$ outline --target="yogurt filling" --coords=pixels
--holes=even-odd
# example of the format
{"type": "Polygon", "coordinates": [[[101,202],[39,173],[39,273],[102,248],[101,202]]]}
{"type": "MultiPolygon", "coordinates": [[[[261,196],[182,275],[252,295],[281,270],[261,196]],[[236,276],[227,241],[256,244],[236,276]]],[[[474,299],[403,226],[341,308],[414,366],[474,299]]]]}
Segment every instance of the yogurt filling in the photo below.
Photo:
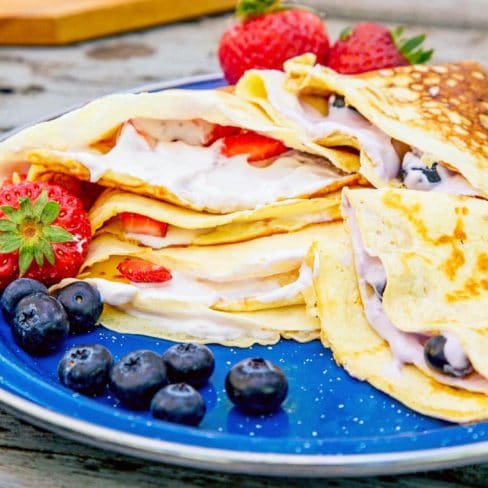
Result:
{"type": "MultiPolygon", "coordinates": [[[[398,370],[405,364],[412,364],[428,374],[439,382],[444,384],[472,391],[488,392],[488,379],[476,373],[464,378],[454,377],[437,373],[427,366],[424,356],[424,343],[429,339],[428,335],[405,332],[396,328],[384,311],[382,300],[383,291],[386,286],[387,278],[383,264],[379,258],[371,255],[365,249],[356,220],[354,211],[345,197],[343,205],[351,231],[352,243],[355,265],[358,277],[359,286],[367,320],[376,332],[388,343],[394,358],[394,367],[398,370]]],[[[447,333],[442,333],[447,339],[449,346],[445,353],[449,355],[448,360],[453,359],[456,364],[465,363],[468,359],[460,343],[454,335],[447,333]]]]}
{"type": "Polygon", "coordinates": [[[136,317],[161,320],[166,330],[183,333],[208,340],[230,340],[249,336],[258,339],[270,339],[276,335],[275,331],[259,328],[250,328],[248,321],[242,319],[238,316],[208,308],[217,303],[230,303],[237,300],[255,300],[265,303],[280,301],[285,302],[294,298],[303,290],[312,285],[312,270],[304,264],[300,269],[298,279],[281,287],[276,277],[243,280],[225,283],[204,281],[178,272],[172,272],[173,277],[170,281],[158,284],[152,283],[126,283],[116,282],[101,278],[91,278],[85,279],[99,290],[104,302],[136,317]],[[152,312],[140,309],[137,304],[138,300],[146,302],[161,300],[201,305],[196,309],[182,306],[154,308],[152,312]]]}
{"type": "Polygon", "coordinates": [[[183,201],[189,202],[194,206],[224,213],[240,210],[252,209],[280,200],[312,194],[337,181],[344,174],[323,159],[291,150],[275,158],[271,164],[264,167],[248,164],[246,154],[227,157],[221,154],[221,139],[206,147],[190,144],[179,139],[168,141],[166,136],[153,144],[137,131],[132,123],[127,123],[123,127],[115,145],[110,151],[104,154],[89,149],[75,152],[53,152],[64,158],[77,160],[89,170],[91,181],[96,182],[109,170],[143,180],[149,184],[164,187],[183,201]]]}
{"type": "Polygon", "coordinates": [[[126,237],[139,243],[154,249],[160,249],[172,246],[190,245],[194,240],[196,238],[207,231],[206,229],[185,229],[169,225],[166,235],[162,237],[139,233],[124,232],[126,237]]]}
{"type": "Polygon", "coordinates": [[[227,305],[237,301],[255,301],[263,303],[288,302],[296,297],[312,284],[312,271],[306,265],[302,265],[297,280],[282,286],[276,276],[252,278],[230,281],[212,281],[176,271],[172,271],[172,279],[162,283],[124,283],[112,281],[102,278],[89,278],[88,281],[98,288],[105,303],[117,307],[124,305],[131,306],[136,298],[144,300],[167,300],[196,303],[210,307],[218,304],[227,305]]]}
{"type": "Polygon", "coordinates": [[[474,196],[482,196],[481,192],[474,187],[461,175],[450,170],[441,164],[436,162],[429,166],[421,159],[422,153],[415,150],[404,155],[400,174],[405,187],[409,189],[427,191],[434,191],[459,195],[474,196]]]}
{"type": "Polygon", "coordinates": [[[268,70],[266,74],[268,99],[273,108],[282,116],[291,120],[301,127],[314,140],[327,137],[335,132],[341,132],[357,139],[363,149],[376,164],[376,170],[380,179],[387,180],[396,178],[400,169],[400,159],[392,144],[391,138],[353,109],[346,106],[340,108],[333,106],[334,96],[329,97],[329,113],[325,116],[303,101],[298,97],[284,88],[285,75],[278,71],[268,70]]]}

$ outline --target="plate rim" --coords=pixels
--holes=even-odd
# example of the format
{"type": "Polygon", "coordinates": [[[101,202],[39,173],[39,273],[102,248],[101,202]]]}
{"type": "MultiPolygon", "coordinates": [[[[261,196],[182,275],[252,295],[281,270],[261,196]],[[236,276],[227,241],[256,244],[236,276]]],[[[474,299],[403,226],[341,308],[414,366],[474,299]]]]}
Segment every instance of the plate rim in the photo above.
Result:
{"type": "MultiPolygon", "coordinates": [[[[0,404],[2,409],[23,420],[67,438],[92,446],[147,460],[200,469],[253,475],[305,477],[367,476],[410,473],[418,471],[451,468],[488,461],[488,440],[455,446],[385,453],[337,455],[309,454],[282,454],[232,450],[198,446],[149,438],[101,426],[53,411],[0,387],[0,404]]],[[[221,72],[191,76],[147,84],[115,93],[128,93],[148,92],[181,87],[190,84],[222,81],[221,72]]],[[[84,102],[30,122],[0,135],[0,142],[28,127],[40,122],[47,121],[83,106],[84,102]]]]}

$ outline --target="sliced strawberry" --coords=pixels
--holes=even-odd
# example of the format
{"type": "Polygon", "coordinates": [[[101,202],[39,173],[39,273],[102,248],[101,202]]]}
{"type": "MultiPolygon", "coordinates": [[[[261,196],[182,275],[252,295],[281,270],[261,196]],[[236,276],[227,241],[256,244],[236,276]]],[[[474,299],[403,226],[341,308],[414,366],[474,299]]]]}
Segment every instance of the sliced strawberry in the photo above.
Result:
{"type": "Polygon", "coordinates": [[[252,132],[243,132],[236,135],[232,135],[224,138],[221,150],[222,154],[228,157],[243,154],[248,154],[247,162],[253,162],[265,160],[288,151],[288,148],[280,141],[252,132]]]}
{"type": "Polygon", "coordinates": [[[160,237],[165,237],[168,229],[168,224],[166,223],[155,220],[137,213],[125,212],[120,213],[120,219],[125,232],[130,233],[142,234],[160,237]]]}
{"type": "Polygon", "coordinates": [[[166,268],[138,258],[127,258],[117,266],[117,270],[126,278],[133,282],[140,283],[142,282],[161,283],[172,279],[171,272],[166,268]]]}
{"type": "Polygon", "coordinates": [[[204,143],[205,146],[209,146],[219,139],[238,134],[242,131],[240,128],[232,126],[215,125],[210,132],[206,135],[204,143]]]}

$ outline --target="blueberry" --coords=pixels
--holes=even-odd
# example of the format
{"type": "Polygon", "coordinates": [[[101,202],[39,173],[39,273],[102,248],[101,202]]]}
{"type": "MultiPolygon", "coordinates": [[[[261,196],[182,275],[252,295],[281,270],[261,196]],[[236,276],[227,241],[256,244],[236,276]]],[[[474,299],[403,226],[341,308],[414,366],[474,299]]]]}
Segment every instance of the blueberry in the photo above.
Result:
{"type": "Polygon", "coordinates": [[[192,386],[184,383],[179,383],[166,386],[157,392],[151,403],[151,412],[154,417],[163,420],[176,423],[195,426],[199,424],[205,415],[206,407],[202,397],[192,386]]]}
{"type": "Polygon", "coordinates": [[[37,292],[29,295],[21,299],[16,306],[12,321],[12,331],[15,339],[22,348],[31,353],[40,354],[50,353],[58,348],[69,332],[69,322],[65,311],[56,299],[41,292],[37,292]]]}
{"type": "Polygon", "coordinates": [[[85,345],[74,346],[65,353],[58,365],[58,376],[62,384],[71,389],[87,395],[94,395],[101,394],[108,382],[110,369],[112,365],[112,355],[104,346],[97,344],[85,345]]]}
{"type": "Polygon", "coordinates": [[[168,377],[171,383],[177,383],[183,382],[191,385],[197,388],[203,386],[214,371],[215,365],[214,357],[209,348],[204,345],[189,343],[184,344],[178,344],[171,347],[164,353],[162,357],[167,369],[168,377]]]}
{"type": "Polygon", "coordinates": [[[345,101],[343,96],[338,95],[334,95],[333,98],[332,102],[332,106],[336,108],[344,108],[346,105],[345,101]]]}
{"type": "Polygon", "coordinates": [[[463,354],[459,357],[455,358],[457,364],[451,364],[446,356],[446,347],[447,340],[445,336],[441,335],[436,335],[429,339],[424,346],[424,357],[427,364],[433,370],[450,376],[461,377],[469,375],[473,370],[472,366],[467,357],[463,354]]]}
{"type": "Polygon", "coordinates": [[[255,414],[259,414],[270,413],[277,410],[286,397],[288,390],[288,383],[286,377],[281,369],[267,360],[260,358],[250,358],[242,361],[233,366],[227,375],[225,383],[226,391],[231,401],[237,406],[248,413],[255,414]]]}
{"type": "Polygon", "coordinates": [[[97,322],[103,310],[103,303],[99,291],[87,282],[78,281],[68,285],[57,292],[55,296],[64,308],[68,316],[70,324],[70,328],[72,332],[86,332],[93,328],[97,322]]]}
{"type": "Polygon", "coordinates": [[[1,307],[5,315],[6,319],[10,322],[15,310],[17,303],[24,297],[36,292],[48,294],[48,290],[45,285],[33,279],[27,278],[19,278],[8,285],[4,291],[0,301],[1,307]]]}
{"type": "Polygon", "coordinates": [[[152,398],[157,391],[168,383],[166,369],[161,357],[152,351],[146,350],[139,350],[130,353],[125,356],[116,364],[112,368],[110,374],[110,381],[111,389],[119,400],[126,406],[133,409],[144,409],[148,407],[152,398]]]}

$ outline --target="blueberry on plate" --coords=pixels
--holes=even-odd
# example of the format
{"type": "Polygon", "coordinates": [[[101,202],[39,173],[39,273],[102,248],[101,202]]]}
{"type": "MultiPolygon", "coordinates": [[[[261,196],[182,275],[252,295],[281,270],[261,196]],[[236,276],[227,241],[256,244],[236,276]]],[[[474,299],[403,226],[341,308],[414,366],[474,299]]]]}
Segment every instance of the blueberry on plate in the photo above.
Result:
{"type": "Polygon", "coordinates": [[[226,391],[231,401],[238,407],[244,411],[251,414],[262,414],[274,412],[278,409],[286,397],[288,390],[288,382],[286,377],[281,368],[262,358],[251,358],[241,361],[233,366],[227,375],[225,382],[226,391]]]}
{"type": "Polygon", "coordinates": [[[29,295],[21,299],[16,306],[12,321],[12,329],[13,335],[18,344],[25,350],[30,353],[37,354],[47,354],[57,349],[69,333],[69,323],[68,318],[64,309],[55,298],[40,292],[29,295]]]}
{"type": "Polygon", "coordinates": [[[48,290],[44,284],[36,280],[28,278],[19,278],[8,285],[5,289],[1,298],[0,303],[6,319],[10,322],[15,310],[17,303],[24,297],[37,292],[47,295],[48,294],[48,290]]]}
{"type": "Polygon", "coordinates": [[[206,411],[206,407],[202,397],[198,391],[190,385],[183,383],[177,383],[166,386],[158,391],[151,401],[151,413],[156,418],[170,422],[194,426],[198,425],[204,417],[206,411]]]}
{"type": "Polygon", "coordinates": [[[163,354],[162,358],[166,366],[168,377],[171,383],[186,383],[196,388],[203,386],[214,371],[215,365],[214,357],[210,349],[204,345],[188,343],[178,344],[171,347],[163,354]]]}
{"type": "Polygon", "coordinates": [[[460,345],[456,344],[458,347],[454,348],[458,351],[454,355],[450,355],[446,347],[447,339],[444,335],[437,335],[430,338],[424,345],[424,357],[427,364],[433,370],[446,375],[458,377],[464,377],[472,373],[473,371],[472,365],[467,357],[462,351],[460,345]]]}
{"type": "Polygon", "coordinates": [[[153,352],[148,350],[140,350],[129,353],[125,356],[117,363],[112,367],[110,373],[110,386],[116,397],[126,406],[133,409],[144,409],[148,408],[152,398],[157,391],[168,383],[166,368],[160,356],[153,352]]]}
{"type": "Polygon", "coordinates": [[[88,283],[83,281],[77,281],[66,286],[56,292],[55,296],[64,308],[68,316],[70,324],[70,330],[73,332],[87,332],[95,326],[103,310],[103,304],[100,293],[97,289],[88,283]]]}
{"type": "Polygon", "coordinates": [[[108,383],[110,369],[112,365],[112,356],[109,350],[103,346],[98,344],[91,345],[81,345],[75,346],[68,350],[63,356],[58,365],[58,376],[62,384],[75,391],[88,395],[94,395],[101,394],[108,383]]]}

